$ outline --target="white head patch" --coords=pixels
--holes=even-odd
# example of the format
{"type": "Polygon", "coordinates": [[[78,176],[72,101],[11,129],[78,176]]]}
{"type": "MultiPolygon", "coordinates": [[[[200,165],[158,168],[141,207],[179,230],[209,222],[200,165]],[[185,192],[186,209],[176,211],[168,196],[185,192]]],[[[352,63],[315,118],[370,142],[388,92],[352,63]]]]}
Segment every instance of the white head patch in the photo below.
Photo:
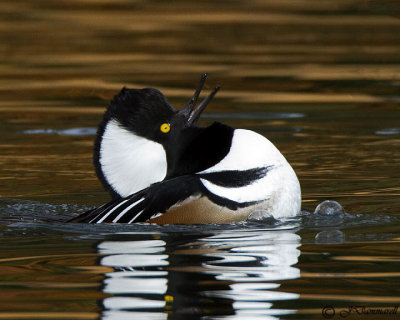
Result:
{"type": "Polygon", "coordinates": [[[118,194],[124,197],[148,187],[150,184],[161,181],[165,178],[167,170],[167,163],[165,150],[161,144],[139,136],[125,129],[115,120],[111,120],[105,128],[100,147],[100,151],[99,160],[103,174],[107,181],[118,194]]]}

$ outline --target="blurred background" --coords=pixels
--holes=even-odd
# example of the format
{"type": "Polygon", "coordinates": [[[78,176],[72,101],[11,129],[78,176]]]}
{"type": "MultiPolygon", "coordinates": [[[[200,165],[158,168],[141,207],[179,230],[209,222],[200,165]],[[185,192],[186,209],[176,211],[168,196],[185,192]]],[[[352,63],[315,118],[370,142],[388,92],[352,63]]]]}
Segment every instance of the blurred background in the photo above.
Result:
{"type": "MultiPolygon", "coordinates": [[[[400,157],[400,0],[225,0],[221,1],[47,0],[0,0],[0,319],[215,319],[320,319],[349,310],[349,305],[394,308],[400,304],[399,280],[400,157]],[[335,217],[312,215],[274,223],[189,226],[160,226],[148,224],[118,225],[96,225],[56,223],[71,215],[108,201],[109,197],[96,178],[92,163],[92,151],[96,128],[110,100],[124,86],[131,88],[155,87],[163,92],[173,106],[179,109],[189,100],[203,72],[210,73],[203,94],[208,94],[218,83],[222,88],[202,116],[201,126],[219,120],[234,127],[254,130],[266,136],[282,151],[298,175],[302,188],[304,209],[311,211],[324,199],[338,200],[349,214],[335,217]],[[34,223],[48,219],[53,223],[34,223]]],[[[385,320],[398,317],[385,314],[385,320]]]]}
{"type": "Polygon", "coordinates": [[[154,87],[160,89],[177,109],[182,107],[191,96],[203,71],[209,73],[204,96],[218,83],[222,88],[204,115],[201,124],[222,121],[236,127],[248,128],[262,133],[281,149],[298,174],[303,190],[303,208],[311,210],[320,200],[333,199],[342,203],[349,212],[399,212],[400,176],[399,164],[400,156],[400,6],[397,0],[349,0],[243,1],[139,1],[123,0],[13,1],[3,0],[0,4],[0,197],[35,200],[47,203],[71,203],[97,205],[109,200],[93,173],[91,155],[95,129],[110,99],[124,86],[132,88],[154,87]]]}

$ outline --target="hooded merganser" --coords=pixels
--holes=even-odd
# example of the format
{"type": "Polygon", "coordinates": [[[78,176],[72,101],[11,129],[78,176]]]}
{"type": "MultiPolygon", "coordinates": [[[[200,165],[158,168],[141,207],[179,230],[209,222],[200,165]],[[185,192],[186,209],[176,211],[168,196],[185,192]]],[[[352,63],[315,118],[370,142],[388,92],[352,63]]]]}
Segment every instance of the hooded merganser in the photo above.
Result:
{"type": "Polygon", "coordinates": [[[207,127],[196,127],[197,119],[219,89],[218,85],[196,108],[196,103],[208,74],[203,74],[194,95],[187,105],[178,111],[172,107],[161,92],[153,88],[139,89],[122,89],[111,102],[98,129],[94,152],[94,163],[97,174],[103,185],[113,198],[111,202],[90,211],[72,220],[74,222],[105,223],[109,222],[116,223],[148,222],[162,224],[227,223],[246,220],[255,210],[277,218],[294,216],[300,212],[301,194],[299,182],[293,169],[275,146],[263,136],[249,130],[234,129],[224,124],[216,122],[207,127]]]}

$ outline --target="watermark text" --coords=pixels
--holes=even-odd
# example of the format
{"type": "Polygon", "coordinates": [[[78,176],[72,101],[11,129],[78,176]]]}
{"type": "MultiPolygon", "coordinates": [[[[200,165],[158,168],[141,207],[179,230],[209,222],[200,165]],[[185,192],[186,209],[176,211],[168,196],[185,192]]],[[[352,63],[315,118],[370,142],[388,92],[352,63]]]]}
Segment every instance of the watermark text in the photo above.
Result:
{"type": "Polygon", "coordinates": [[[356,306],[341,307],[325,306],[322,310],[322,315],[325,319],[342,318],[346,318],[351,315],[358,315],[362,316],[371,315],[385,315],[389,316],[398,314],[399,306],[389,307],[371,307],[359,305],[354,305],[356,306]]]}

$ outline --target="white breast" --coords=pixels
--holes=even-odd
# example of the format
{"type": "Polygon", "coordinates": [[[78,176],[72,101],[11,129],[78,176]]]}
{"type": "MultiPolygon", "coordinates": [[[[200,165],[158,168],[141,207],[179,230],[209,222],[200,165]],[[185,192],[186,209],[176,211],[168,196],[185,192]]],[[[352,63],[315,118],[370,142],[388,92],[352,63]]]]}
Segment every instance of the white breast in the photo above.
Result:
{"type": "Polygon", "coordinates": [[[263,209],[276,218],[294,216],[299,213],[301,204],[301,196],[300,185],[296,175],[292,168],[276,147],[267,139],[261,135],[249,130],[238,129],[234,131],[231,149],[224,159],[214,166],[201,173],[208,173],[229,170],[248,170],[253,168],[266,167],[273,167],[267,174],[267,175],[251,184],[246,186],[236,188],[224,187],[216,185],[207,180],[202,179],[203,185],[211,192],[222,197],[241,203],[258,201],[262,204],[254,209],[263,209]]]}
{"type": "Polygon", "coordinates": [[[167,170],[167,163],[165,150],[161,144],[136,135],[120,126],[116,120],[112,120],[106,125],[100,147],[100,166],[107,181],[117,193],[124,197],[148,187],[150,184],[161,181],[165,178],[167,170]]]}

